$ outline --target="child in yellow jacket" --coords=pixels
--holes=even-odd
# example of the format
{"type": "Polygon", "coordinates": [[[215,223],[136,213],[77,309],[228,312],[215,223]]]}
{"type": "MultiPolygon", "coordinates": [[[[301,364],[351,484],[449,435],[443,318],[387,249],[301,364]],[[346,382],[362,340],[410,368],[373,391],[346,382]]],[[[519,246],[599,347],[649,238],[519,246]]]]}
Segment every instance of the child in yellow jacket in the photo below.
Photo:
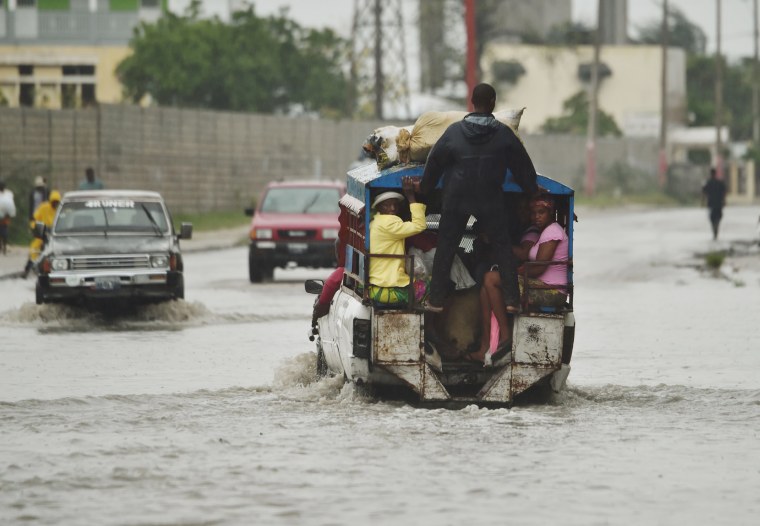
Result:
{"type": "MultiPolygon", "coordinates": [[[[387,304],[405,303],[409,301],[408,290],[410,278],[405,269],[405,260],[401,257],[375,257],[379,254],[401,256],[405,255],[405,239],[426,230],[425,205],[416,201],[413,179],[405,176],[402,180],[402,190],[405,195],[395,192],[384,192],[378,195],[373,202],[372,208],[376,210],[376,215],[370,223],[370,251],[372,255],[369,268],[370,296],[376,301],[387,304]],[[399,216],[401,203],[406,196],[410,206],[411,221],[403,221],[399,216]]],[[[420,302],[426,293],[427,287],[425,281],[419,280],[419,283],[415,282],[415,298],[420,302]]]]}

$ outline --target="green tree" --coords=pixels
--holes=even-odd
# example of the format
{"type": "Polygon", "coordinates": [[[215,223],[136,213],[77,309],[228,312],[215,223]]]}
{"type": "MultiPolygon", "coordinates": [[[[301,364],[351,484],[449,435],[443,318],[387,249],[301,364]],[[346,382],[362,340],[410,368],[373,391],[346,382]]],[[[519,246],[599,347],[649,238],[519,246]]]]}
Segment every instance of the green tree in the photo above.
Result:
{"type": "MultiPolygon", "coordinates": [[[[669,26],[668,37],[669,46],[678,47],[685,49],[687,53],[703,55],[706,49],[706,36],[704,31],[698,26],[691,22],[681,10],[675,7],[670,7],[668,13],[668,22],[669,26]]],[[[660,44],[662,41],[662,25],[661,21],[653,21],[638,28],[639,37],[638,42],[645,44],[660,44]]]]}
{"type": "Polygon", "coordinates": [[[339,115],[344,113],[347,81],[342,68],[348,44],[330,30],[305,29],[287,17],[285,10],[277,16],[263,18],[256,15],[252,7],[234,13],[228,25],[217,19],[199,19],[197,2],[193,2],[187,12],[181,16],[167,13],[154,24],[140,24],[130,44],[133,53],[117,66],[117,73],[125,89],[126,98],[136,103],[149,94],[158,104],[228,110],[268,112],[287,111],[300,105],[305,111],[339,115]]]}
{"type": "MultiPolygon", "coordinates": [[[[589,101],[586,91],[580,91],[563,102],[564,114],[559,117],[547,119],[544,123],[541,128],[544,133],[549,133],[586,134],[588,125],[589,113],[589,101]]],[[[599,136],[611,135],[616,136],[621,136],[622,134],[612,116],[599,109],[597,115],[597,132],[599,136]]]]}
{"type": "MultiPolygon", "coordinates": [[[[729,64],[722,60],[723,76],[723,124],[729,127],[732,140],[743,140],[750,139],[752,134],[752,114],[751,110],[752,90],[752,61],[748,59],[736,64],[729,64]]],[[[715,57],[690,55],[687,64],[687,103],[692,126],[712,126],[715,122],[715,57]]]]}

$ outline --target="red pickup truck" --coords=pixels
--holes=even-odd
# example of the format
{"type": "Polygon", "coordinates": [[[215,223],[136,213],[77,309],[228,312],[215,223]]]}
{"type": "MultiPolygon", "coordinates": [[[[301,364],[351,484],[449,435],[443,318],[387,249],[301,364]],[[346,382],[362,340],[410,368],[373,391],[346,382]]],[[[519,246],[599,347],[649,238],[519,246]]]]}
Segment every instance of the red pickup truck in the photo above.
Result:
{"type": "Polygon", "coordinates": [[[272,182],[266,186],[256,209],[248,208],[244,212],[252,217],[250,232],[249,267],[249,280],[255,283],[272,280],[274,267],[285,267],[292,263],[305,267],[333,267],[337,265],[335,254],[335,244],[339,231],[339,200],[346,192],[345,184],[335,181],[291,181],[287,182],[272,182]]]}

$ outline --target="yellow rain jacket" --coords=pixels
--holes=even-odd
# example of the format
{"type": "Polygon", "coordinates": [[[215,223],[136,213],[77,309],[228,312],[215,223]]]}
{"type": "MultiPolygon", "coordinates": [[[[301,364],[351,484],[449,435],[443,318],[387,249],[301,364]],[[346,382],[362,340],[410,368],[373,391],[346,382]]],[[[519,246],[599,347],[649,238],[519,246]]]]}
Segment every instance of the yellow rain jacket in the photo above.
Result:
{"type": "MultiPolygon", "coordinates": [[[[410,222],[405,222],[397,216],[377,213],[370,224],[370,253],[377,254],[405,255],[405,249],[404,240],[425,230],[427,226],[425,216],[426,206],[421,203],[410,203],[410,209],[412,218],[410,222]]],[[[404,258],[376,258],[372,257],[370,262],[369,273],[370,284],[381,287],[404,287],[409,284],[410,279],[404,268],[404,258]]]]}
{"type": "MultiPolygon", "coordinates": [[[[30,228],[33,229],[36,222],[43,222],[48,228],[52,227],[57,210],[50,202],[55,201],[60,202],[61,198],[60,193],[54,190],[50,194],[49,200],[41,203],[35,211],[33,215],[34,220],[30,222],[30,228]]],[[[29,252],[31,261],[35,261],[39,257],[43,244],[43,240],[35,237],[30,244],[29,252]]]]}

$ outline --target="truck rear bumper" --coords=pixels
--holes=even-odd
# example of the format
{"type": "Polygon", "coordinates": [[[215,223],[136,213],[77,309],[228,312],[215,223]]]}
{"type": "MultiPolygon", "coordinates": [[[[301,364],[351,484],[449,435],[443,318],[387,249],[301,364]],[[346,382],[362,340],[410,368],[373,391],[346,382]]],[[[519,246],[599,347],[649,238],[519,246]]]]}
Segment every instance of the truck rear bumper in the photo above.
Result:
{"type": "Polygon", "coordinates": [[[334,268],[337,264],[335,257],[335,247],[334,240],[301,242],[289,242],[256,240],[250,243],[249,257],[259,265],[270,267],[283,267],[292,262],[299,266],[310,267],[327,267],[334,268]]]}

